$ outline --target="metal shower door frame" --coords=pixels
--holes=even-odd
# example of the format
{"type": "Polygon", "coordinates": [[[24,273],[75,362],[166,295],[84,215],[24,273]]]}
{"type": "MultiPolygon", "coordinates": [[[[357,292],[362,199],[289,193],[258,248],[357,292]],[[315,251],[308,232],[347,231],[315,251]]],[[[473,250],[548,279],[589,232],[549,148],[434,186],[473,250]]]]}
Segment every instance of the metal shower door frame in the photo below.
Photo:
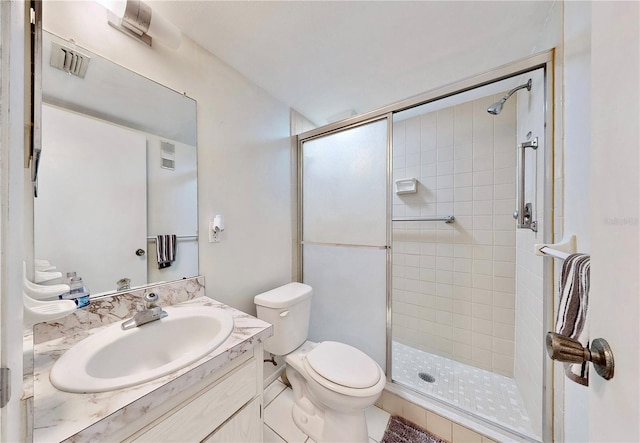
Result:
{"type": "MultiPolygon", "coordinates": [[[[297,268],[293,274],[302,282],[302,236],[303,232],[302,219],[302,146],[304,142],[387,118],[387,268],[386,309],[387,313],[386,370],[388,385],[398,386],[393,383],[391,371],[392,317],[391,243],[392,239],[392,165],[393,114],[402,111],[439,100],[538,69],[544,69],[545,83],[545,136],[544,204],[544,226],[543,243],[553,242],[554,223],[554,197],[553,192],[554,170],[554,128],[556,122],[554,116],[554,50],[549,50],[528,57],[400,101],[357,116],[333,123],[299,134],[296,139],[297,187],[295,191],[297,204],[297,230],[296,234],[297,268]]],[[[542,441],[553,441],[554,412],[553,407],[553,362],[547,358],[544,347],[538,351],[543,354],[543,370],[542,399],[543,410],[542,441]]],[[[544,291],[543,296],[543,329],[553,330],[554,295],[553,290],[553,259],[546,259],[543,266],[544,291]]],[[[515,432],[496,424],[493,425],[508,432],[515,432]]],[[[429,397],[430,401],[439,402],[439,400],[429,397]]],[[[452,406],[443,401],[442,405],[452,406]]]]}

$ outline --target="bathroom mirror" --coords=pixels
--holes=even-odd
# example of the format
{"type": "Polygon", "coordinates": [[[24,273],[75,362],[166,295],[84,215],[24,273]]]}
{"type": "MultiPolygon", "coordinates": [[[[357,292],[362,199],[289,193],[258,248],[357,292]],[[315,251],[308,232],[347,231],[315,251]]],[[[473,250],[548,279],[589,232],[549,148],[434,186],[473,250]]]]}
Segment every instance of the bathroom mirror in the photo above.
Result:
{"type": "Polygon", "coordinates": [[[36,259],[49,261],[64,277],[67,272],[76,272],[93,296],[115,291],[126,282],[132,287],[195,276],[198,272],[196,101],[47,32],[43,32],[43,71],[42,150],[34,209],[34,247],[36,259]],[[156,245],[156,235],[176,235],[175,258],[168,267],[159,268],[156,245]],[[58,62],[66,69],[55,67],[58,62]]]}

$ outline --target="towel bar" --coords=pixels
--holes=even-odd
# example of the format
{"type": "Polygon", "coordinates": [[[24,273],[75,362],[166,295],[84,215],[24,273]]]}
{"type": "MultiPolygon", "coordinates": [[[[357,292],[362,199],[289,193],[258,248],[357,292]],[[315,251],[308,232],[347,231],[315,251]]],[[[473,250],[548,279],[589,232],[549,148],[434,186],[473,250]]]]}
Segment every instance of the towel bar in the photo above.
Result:
{"type": "Polygon", "coordinates": [[[560,242],[552,244],[537,244],[534,246],[535,254],[538,255],[543,256],[547,255],[564,260],[570,255],[577,252],[577,242],[575,234],[566,234],[564,238],[560,242]]]}
{"type": "MultiPolygon", "coordinates": [[[[176,239],[179,240],[198,240],[198,235],[176,235],[176,239]]],[[[147,236],[147,241],[155,242],[157,238],[156,236],[147,236]]]]}
{"type": "Polygon", "coordinates": [[[393,222],[416,221],[443,221],[446,223],[452,223],[455,221],[455,217],[452,215],[447,216],[437,217],[414,217],[396,218],[392,218],[393,222]]]}
{"type": "Polygon", "coordinates": [[[566,252],[560,251],[547,246],[544,246],[537,250],[542,254],[540,255],[546,255],[561,259],[562,260],[566,260],[571,254],[566,252]]]}

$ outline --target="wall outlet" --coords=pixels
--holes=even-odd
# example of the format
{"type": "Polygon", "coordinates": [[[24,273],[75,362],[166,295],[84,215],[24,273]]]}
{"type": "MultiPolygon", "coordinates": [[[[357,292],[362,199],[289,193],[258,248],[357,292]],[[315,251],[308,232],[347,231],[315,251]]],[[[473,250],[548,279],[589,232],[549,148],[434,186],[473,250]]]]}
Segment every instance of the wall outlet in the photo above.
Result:
{"type": "Polygon", "coordinates": [[[212,221],[210,222],[209,223],[209,242],[212,243],[217,243],[221,241],[221,231],[216,231],[214,222],[212,221]]]}

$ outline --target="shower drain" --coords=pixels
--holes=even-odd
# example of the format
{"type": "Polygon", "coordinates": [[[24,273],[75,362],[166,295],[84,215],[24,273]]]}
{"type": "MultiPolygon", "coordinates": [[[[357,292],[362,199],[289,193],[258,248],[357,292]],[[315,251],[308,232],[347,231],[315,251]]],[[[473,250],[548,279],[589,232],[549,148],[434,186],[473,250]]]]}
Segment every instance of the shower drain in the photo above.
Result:
{"type": "Polygon", "coordinates": [[[421,372],[419,373],[418,374],[419,378],[426,382],[431,383],[435,382],[437,380],[433,376],[427,373],[421,372]]]}

